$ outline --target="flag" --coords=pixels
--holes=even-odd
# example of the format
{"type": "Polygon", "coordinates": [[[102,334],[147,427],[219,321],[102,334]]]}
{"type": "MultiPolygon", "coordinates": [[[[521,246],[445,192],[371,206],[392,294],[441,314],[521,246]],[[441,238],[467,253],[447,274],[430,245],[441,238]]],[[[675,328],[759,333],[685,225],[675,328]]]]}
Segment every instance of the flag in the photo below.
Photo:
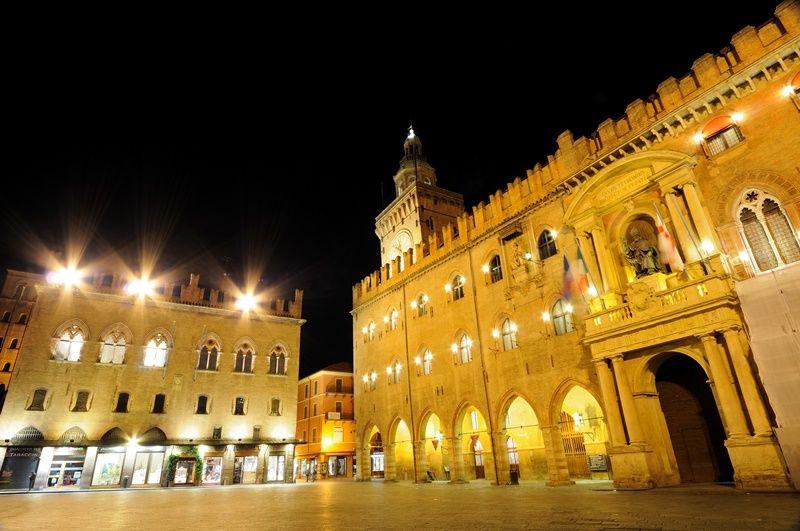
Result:
{"type": "Polygon", "coordinates": [[[570,269],[570,265],[565,252],[564,252],[563,257],[563,285],[562,292],[565,299],[569,300],[572,296],[572,290],[574,283],[574,279],[570,269]]]}
{"type": "Polygon", "coordinates": [[[654,206],[657,217],[657,237],[660,262],[663,264],[669,264],[673,271],[683,271],[684,265],[673,239],[663,222],[657,205],[654,202],[654,206]]]}
{"type": "Polygon", "coordinates": [[[576,289],[582,294],[586,292],[590,284],[590,273],[579,243],[577,245],[577,256],[576,273],[574,281],[576,289]]]}

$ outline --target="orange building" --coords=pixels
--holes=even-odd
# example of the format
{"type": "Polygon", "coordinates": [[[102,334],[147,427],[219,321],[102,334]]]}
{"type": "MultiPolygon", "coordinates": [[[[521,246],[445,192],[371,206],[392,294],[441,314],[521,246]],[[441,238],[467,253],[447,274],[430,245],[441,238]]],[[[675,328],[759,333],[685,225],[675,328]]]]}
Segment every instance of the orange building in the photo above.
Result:
{"type": "Polygon", "coordinates": [[[352,478],[354,474],[355,458],[355,430],[353,392],[353,376],[351,363],[342,362],[327,367],[299,381],[296,438],[301,441],[296,448],[296,474],[298,478],[315,479],[340,478],[352,478]]]}

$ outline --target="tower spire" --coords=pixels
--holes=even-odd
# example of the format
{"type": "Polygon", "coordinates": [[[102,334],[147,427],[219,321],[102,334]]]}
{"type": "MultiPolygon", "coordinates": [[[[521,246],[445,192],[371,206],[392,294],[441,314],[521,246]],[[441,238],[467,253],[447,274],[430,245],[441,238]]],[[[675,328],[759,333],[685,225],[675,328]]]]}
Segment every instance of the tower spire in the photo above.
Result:
{"type": "Polygon", "coordinates": [[[427,185],[436,185],[436,179],[435,170],[428,163],[422,149],[422,144],[413,127],[413,123],[409,122],[408,133],[404,143],[404,155],[400,162],[400,168],[394,178],[396,190],[398,196],[402,195],[409,187],[418,182],[421,182],[427,185]]]}

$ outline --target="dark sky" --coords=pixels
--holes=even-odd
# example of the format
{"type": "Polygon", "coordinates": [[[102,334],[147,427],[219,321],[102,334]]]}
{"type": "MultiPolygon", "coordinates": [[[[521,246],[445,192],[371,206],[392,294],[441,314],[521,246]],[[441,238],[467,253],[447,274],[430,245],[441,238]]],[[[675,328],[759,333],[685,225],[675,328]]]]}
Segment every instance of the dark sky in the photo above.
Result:
{"type": "Polygon", "coordinates": [[[754,0],[732,10],[711,1],[640,4],[560,2],[560,7],[486,10],[428,14],[414,2],[391,7],[389,14],[335,10],[302,17],[205,14],[209,20],[142,18],[123,29],[116,18],[99,27],[71,27],[55,33],[38,26],[16,43],[5,66],[4,131],[0,265],[35,269],[43,246],[56,250],[79,237],[86,242],[84,265],[114,249],[135,270],[143,249],[160,248],[157,270],[199,271],[211,282],[227,271],[238,282],[248,274],[263,279],[262,288],[287,295],[296,287],[305,290],[301,377],[336,361],[351,360],[351,285],[381,264],[373,218],[393,199],[392,176],[397,169],[408,124],[412,121],[442,186],[463,193],[470,207],[555,151],[555,136],[569,128],[577,137],[592,132],[603,119],[621,117],[628,102],[651,95],[663,78],[686,74],[695,58],[728,45],[731,35],[747,24],[759,25],[772,15],[776,2],[754,0]]]}

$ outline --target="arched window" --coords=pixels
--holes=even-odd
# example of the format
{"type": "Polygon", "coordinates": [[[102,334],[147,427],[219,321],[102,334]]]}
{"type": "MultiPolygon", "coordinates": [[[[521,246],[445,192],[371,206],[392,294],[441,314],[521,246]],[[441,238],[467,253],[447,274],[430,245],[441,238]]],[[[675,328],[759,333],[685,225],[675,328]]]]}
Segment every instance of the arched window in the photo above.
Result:
{"type": "Polygon", "coordinates": [[[557,254],[557,250],[554,231],[550,230],[545,230],[540,235],[537,242],[539,258],[543,260],[557,254]]]}
{"type": "Polygon", "coordinates": [[[84,342],[84,336],[78,325],[72,325],[63,332],[57,344],[55,355],[55,360],[79,361],[81,352],[84,342]]]}
{"type": "Polygon", "coordinates": [[[375,338],[375,330],[376,326],[374,322],[375,321],[370,321],[370,322],[367,327],[368,331],[368,340],[372,342],[375,338]]]}
{"type": "Polygon", "coordinates": [[[490,274],[491,282],[494,283],[500,281],[503,277],[501,263],[499,255],[495,255],[490,262],[490,274]]]}
{"type": "Polygon", "coordinates": [[[127,345],[124,334],[120,331],[114,331],[106,336],[106,337],[100,351],[100,363],[122,364],[124,360],[127,345]]]}
{"type": "Polygon", "coordinates": [[[420,317],[427,313],[428,303],[429,299],[427,295],[422,292],[415,301],[412,301],[412,308],[416,308],[417,312],[417,316],[420,317]]]}
{"type": "Polygon", "coordinates": [[[213,340],[208,340],[200,350],[198,359],[197,370],[205,370],[214,371],[218,370],[219,347],[213,340]]]}
{"type": "Polygon", "coordinates": [[[452,285],[453,300],[458,300],[464,297],[464,289],[465,281],[464,277],[460,275],[457,275],[453,278],[452,285]]]}
{"type": "Polygon", "coordinates": [[[23,313],[22,312],[19,316],[17,323],[18,324],[26,324],[27,320],[27,314],[23,313]]]}
{"type": "Polygon", "coordinates": [[[517,326],[514,322],[507,318],[503,322],[501,328],[501,334],[503,346],[503,350],[510,350],[517,347],[517,342],[516,338],[517,326]]]}
{"type": "Polygon", "coordinates": [[[393,307],[390,311],[389,316],[389,328],[390,330],[394,330],[396,329],[398,324],[399,314],[398,310],[394,308],[393,307]]]}
{"type": "Polygon", "coordinates": [[[287,370],[286,355],[282,347],[278,346],[273,349],[270,355],[269,370],[269,374],[278,375],[285,375],[287,370]]]}
{"type": "Polygon", "coordinates": [[[237,350],[235,362],[234,372],[241,373],[253,373],[254,357],[254,352],[252,348],[249,344],[245,343],[237,350]]]}
{"type": "Polygon", "coordinates": [[[394,361],[387,369],[388,380],[390,384],[396,384],[400,383],[400,375],[402,368],[402,366],[399,361],[394,361]]]}
{"type": "Polygon", "coordinates": [[[738,220],[746,241],[759,270],[765,271],[800,260],[800,248],[796,233],[777,199],[759,190],[750,189],[743,194],[739,208],[738,220]]]}
{"type": "Polygon", "coordinates": [[[422,358],[423,374],[427,375],[432,373],[432,367],[433,355],[430,350],[426,350],[422,358]]]}
{"type": "Polygon", "coordinates": [[[5,362],[2,369],[2,372],[10,372],[11,368],[11,363],[9,362],[5,362]]]}
{"type": "Polygon", "coordinates": [[[166,360],[166,355],[168,347],[166,337],[159,333],[147,342],[145,350],[144,366],[151,367],[164,367],[166,360]]]}
{"type": "Polygon", "coordinates": [[[2,322],[9,322],[10,320],[11,312],[7,311],[3,313],[2,322]]]}
{"type": "Polygon", "coordinates": [[[19,341],[17,338],[12,338],[8,348],[11,349],[18,349],[18,345],[19,341]]]}
{"type": "Polygon", "coordinates": [[[564,301],[563,299],[559,299],[554,305],[552,309],[552,320],[556,336],[557,335],[562,335],[574,330],[572,316],[572,306],[564,301]]]}
{"type": "Polygon", "coordinates": [[[462,364],[471,362],[472,358],[471,349],[472,345],[472,341],[467,334],[462,334],[458,340],[458,342],[452,345],[452,352],[457,355],[462,364]]]}

